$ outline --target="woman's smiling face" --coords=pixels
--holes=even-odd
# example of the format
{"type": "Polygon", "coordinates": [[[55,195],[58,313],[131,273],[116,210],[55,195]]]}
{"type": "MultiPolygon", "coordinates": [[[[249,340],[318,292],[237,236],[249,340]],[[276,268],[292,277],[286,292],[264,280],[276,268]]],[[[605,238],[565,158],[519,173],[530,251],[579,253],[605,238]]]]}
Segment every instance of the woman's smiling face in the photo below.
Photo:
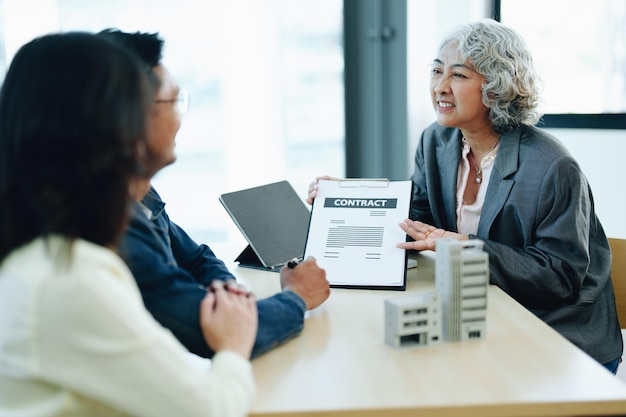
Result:
{"type": "Polygon", "coordinates": [[[467,62],[462,60],[454,45],[448,44],[442,48],[438,57],[434,60],[431,71],[430,89],[432,102],[437,116],[437,122],[443,126],[471,130],[477,130],[491,125],[488,115],[488,109],[482,101],[482,86],[485,80],[483,76],[476,72],[467,62]]]}

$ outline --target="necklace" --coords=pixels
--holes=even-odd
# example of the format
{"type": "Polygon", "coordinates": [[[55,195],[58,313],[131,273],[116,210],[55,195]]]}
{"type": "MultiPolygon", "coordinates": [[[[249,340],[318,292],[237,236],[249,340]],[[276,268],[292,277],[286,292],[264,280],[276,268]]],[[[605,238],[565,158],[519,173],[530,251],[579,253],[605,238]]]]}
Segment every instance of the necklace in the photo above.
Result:
{"type": "Polygon", "coordinates": [[[482,183],[482,165],[490,162],[494,160],[496,156],[498,147],[500,140],[499,136],[489,151],[481,160],[479,165],[476,165],[475,160],[472,153],[472,163],[474,166],[477,175],[475,181],[478,185],[482,183]]]}

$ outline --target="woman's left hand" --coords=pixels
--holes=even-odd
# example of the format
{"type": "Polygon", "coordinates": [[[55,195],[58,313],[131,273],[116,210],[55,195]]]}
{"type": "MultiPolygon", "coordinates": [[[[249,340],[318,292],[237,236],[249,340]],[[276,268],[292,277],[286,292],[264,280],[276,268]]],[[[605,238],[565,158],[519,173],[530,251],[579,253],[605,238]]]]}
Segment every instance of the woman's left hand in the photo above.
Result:
{"type": "Polygon", "coordinates": [[[435,243],[437,239],[445,237],[460,240],[469,240],[469,236],[447,231],[422,222],[406,219],[398,226],[409,236],[415,240],[414,241],[397,243],[398,248],[413,250],[435,250],[435,243]]]}

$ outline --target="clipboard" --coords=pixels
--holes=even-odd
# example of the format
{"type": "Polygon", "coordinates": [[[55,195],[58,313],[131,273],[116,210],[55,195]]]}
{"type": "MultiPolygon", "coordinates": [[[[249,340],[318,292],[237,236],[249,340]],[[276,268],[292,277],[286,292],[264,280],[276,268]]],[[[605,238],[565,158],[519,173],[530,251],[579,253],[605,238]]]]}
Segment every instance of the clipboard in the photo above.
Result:
{"type": "Polygon", "coordinates": [[[397,243],[406,241],[406,236],[398,224],[409,216],[412,186],[412,181],[392,181],[382,178],[369,179],[365,178],[336,180],[319,180],[318,191],[312,207],[304,256],[314,256],[320,266],[325,269],[331,287],[346,288],[397,290],[406,290],[406,282],[407,254],[405,250],[395,247],[397,243]]]}

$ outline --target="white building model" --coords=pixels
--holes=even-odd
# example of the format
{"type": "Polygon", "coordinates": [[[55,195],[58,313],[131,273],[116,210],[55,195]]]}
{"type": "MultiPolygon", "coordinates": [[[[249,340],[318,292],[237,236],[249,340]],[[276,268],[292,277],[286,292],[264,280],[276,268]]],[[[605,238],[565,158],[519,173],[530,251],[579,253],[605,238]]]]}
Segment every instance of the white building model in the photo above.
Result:
{"type": "Polygon", "coordinates": [[[441,342],[441,316],[441,298],[436,290],[410,296],[385,300],[385,343],[395,347],[406,347],[418,345],[422,346],[436,344],[441,342]]]}
{"type": "Polygon", "coordinates": [[[439,239],[436,243],[436,255],[435,274],[436,288],[442,299],[442,330],[444,341],[464,341],[472,339],[483,339],[486,335],[486,322],[487,292],[489,280],[489,269],[488,254],[482,250],[483,242],[479,240],[461,241],[450,239],[439,239]]]}
{"type": "Polygon", "coordinates": [[[488,254],[482,250],[483,242],[479,240],[463,241],[448,239],[439,239],[436,244],[435,290],[424,292],[410,296],[385,300],[385,343],[395,347],[421,346],[437,344],[443,341],[462,341],[486,338],[486,326],[487,290],[489,282],[489,269],[488,254]]]}

